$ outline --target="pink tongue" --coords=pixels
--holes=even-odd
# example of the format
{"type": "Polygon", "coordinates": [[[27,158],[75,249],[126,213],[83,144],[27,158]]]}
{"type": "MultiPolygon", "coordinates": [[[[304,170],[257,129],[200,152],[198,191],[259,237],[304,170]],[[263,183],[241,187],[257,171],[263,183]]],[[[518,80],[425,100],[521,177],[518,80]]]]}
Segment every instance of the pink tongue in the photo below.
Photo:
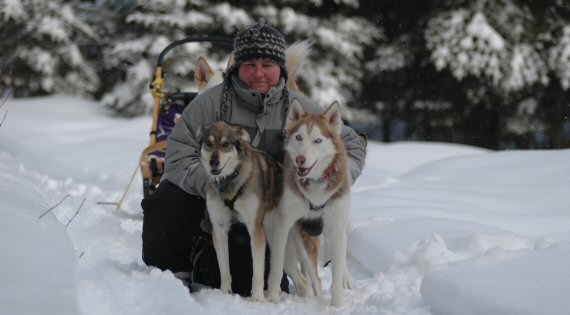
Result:
{"type": "Polygon", "coordinates": [[[309,170],[310,169],[302,168],[298,168],[298,170],[297,174],[300,176],[304,176],[308,174],[309,170]]]}

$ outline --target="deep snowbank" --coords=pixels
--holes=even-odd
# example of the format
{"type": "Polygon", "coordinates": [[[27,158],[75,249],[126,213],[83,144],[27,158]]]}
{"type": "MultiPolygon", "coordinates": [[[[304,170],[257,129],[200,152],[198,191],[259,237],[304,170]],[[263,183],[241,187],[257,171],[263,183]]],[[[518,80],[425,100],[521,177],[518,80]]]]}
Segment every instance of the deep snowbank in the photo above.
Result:
{"type": "Polygon", "coordinates": [[[421,288],[422,295],[425,301],[431,306],[434,313],[451,315],[456,314],[491,314],[514,315],[537,314],[562,315],[567,314],[570,309],[570,300],[568,296],[570,288],[570,250],[565,248],[545,250],[527,250],[511,253],[492,251],[481,257],[456,264],[451,264],[442,269],[431,272],[424,278],[421,288]]]}
{"type": "Polygon", "coordinates": [[[0,211],[1,215],[0,226],[0,251],[2,255],[0,262],[0,314],[78,314],[79,310],[76,298],[76,283],[75,272],[77,265],[77,259],[65,228],[53,215],[47,215],[40,220],[39,218],[47,208],[46,197],[42,190],[12,156],[0,151],[0,211]]]}
{"type": "Polygon", "coordinates": [[[336,311],[329,307],[330,269],[320,269],[325,291],[321,298],[301,298],[295,295],[284,295],[281,304],[258,303],[211,289],[192,294],[170,273],[145,266],[140,257],[142,221],[140,203],[142,192],[140,177],[136,178],[120,212],[99,202],[119,199],[148,140],[149,118],[119,119],[92,103],[73,98],[59,96],[39,99],[11,100],[0,112],[9,111],[0,133],[0,250],[3,254],[0,264],[0,314],[186,314],[191,313],[226,314],[230,309],[233,314],[438,314],[561,314],[570,308],[563,294],[570,292],[570,207],[570,150],[494,152],[460,145],[415,142],[390,144],[370,143],[366,169],[353,187],[353,205],[349,235],[349,267],[357,281],[354,290],[345,291],[346,305],[336,311]],[[39,221],[38,216],[61,201],[65,200],[39,221]]]}

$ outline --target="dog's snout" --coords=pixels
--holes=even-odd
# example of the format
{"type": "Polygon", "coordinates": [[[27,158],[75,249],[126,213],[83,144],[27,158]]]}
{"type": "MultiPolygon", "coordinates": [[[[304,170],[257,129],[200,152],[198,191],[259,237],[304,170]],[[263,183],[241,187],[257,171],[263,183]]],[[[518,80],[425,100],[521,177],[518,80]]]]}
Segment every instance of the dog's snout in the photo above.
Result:
{"type": "Polygon", "coordinates": [[[218,168],[220,164],[220,162],[218,158],[214,158],[210,159],[210,167],[214,168],[218,168]]]}
{"type": "Polygon", "coordinates": [[[300,156],[297,156],[295,160],[296,164],[301,166],[305,164],[306,160],[304,156],[302,155],[298,155],[300,156]]]}

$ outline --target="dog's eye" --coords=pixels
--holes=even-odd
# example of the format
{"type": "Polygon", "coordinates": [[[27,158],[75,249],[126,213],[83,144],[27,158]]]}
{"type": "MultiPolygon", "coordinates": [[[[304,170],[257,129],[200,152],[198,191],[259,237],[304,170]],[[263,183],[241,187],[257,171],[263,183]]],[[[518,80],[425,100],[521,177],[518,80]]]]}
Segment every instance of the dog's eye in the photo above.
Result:
{"type": "Polygon", "coordinates": [[[296,135],[295,139],[298,141],[301,141],[302,140],[302,136],[300,135],[296,135]]]}
{"type": "Polygon", "coordinates": [[[210,141],[205,141],[204,144],[206,147],[211,147],[212,146],[212,142],[210,141]]]}
{"type": "Polygon", "coordinates": [[[222,148],[225,149],[229,148],[230,147],[230,143],[228,142],[226,142],[222,144],[222,148]]]}
{"type": "Polygon", "coordinates": [[[318,144],[322,142],[322,139],[320,138],[318,138],[314,140],[314,143],[318,144]]]}

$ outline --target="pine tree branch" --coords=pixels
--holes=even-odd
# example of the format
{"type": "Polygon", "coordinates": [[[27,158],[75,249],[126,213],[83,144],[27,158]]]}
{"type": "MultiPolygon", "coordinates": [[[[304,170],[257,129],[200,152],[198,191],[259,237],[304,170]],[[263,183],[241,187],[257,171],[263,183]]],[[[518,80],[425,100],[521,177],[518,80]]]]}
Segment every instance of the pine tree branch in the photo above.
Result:
{"type": "Polygon", "coordinates": [[[57,207],[71,195],[67,194],[64,198],[55,205],[50,208],[45,212],[41,215],[39,216],[37,220],[39,220],[47,214],[57,207]]]}
{"type": "Polygon", "coordinates": [[[80,205],[73,216],[68,222],[66,225],[67,228],[69,225],[74,219],[78,214],[83,205],[86,200],[86,198],[83,198],[83,199],[80,205]]]}

